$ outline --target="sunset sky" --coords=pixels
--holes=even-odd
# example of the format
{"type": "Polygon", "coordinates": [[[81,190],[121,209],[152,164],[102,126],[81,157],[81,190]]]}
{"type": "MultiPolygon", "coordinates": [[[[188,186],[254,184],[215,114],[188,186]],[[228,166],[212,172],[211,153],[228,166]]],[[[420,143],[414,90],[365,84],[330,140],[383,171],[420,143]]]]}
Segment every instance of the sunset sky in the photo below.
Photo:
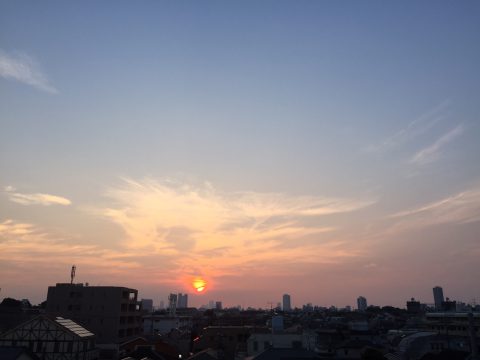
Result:
{"type": "Polygon", "coordinates": [[[13,1],[0,2],[0,297],[29,298],[34,304],[45,300],[48,285],[70,281],[70,266],[77,265],[76,282],[133,287],[157,305],[172,292],[189,292],[189,304],[197,306],[219,299],[227,306],[269,307],[268,302],[279,302],[283,293],[291,294],[293,307],[309,303],[325,306],[353,305],[360,294],[371,304],[403,306],[411,296],[432,304],[432,287],[441,285],[447,297],[467,302],[480,297],[480,1],[128,1],[13,1]],[[191,282],[203,278],[206,290],[196,295],[191,282]]]}

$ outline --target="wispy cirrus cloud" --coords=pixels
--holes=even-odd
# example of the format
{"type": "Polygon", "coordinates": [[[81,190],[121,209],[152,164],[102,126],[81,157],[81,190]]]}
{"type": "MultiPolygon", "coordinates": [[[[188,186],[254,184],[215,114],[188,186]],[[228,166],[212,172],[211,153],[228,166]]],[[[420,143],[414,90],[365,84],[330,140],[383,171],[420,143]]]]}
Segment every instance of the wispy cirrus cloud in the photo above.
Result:
{"type": "MultiPolygon", "coordinates": [[[[51,269],[56,269],[60,266],[66,269],[73,263],[84,265],[84,269],[90,269],[94,272],[100,268],[104,271],[112,270],[118,272],[122,269],[128,269],[139,267],[138,263],[127,258],[123,252],[105,248],[92,244],[83,244],[65,235],[53,233],[34,224],[16,221],[12,219],[7,219],[0,222],[0,265],[0,269],[8,264],[23,267],[34,267],[40,272],[47,272],[51,269]]],[[[18,281],[13,277],[12,282],[18,281]]]]}
{"type": "Polygon", "coordinates": [[[410,163],[417,165],[424,165],[433,162],[438,159],[441,151],[444,146],[451,142],[458,137],[464,132],[464,128],[461,124],[456,127],[437,139],[434,143],[427,147],[419,151],[410,159],[410,163]]]}
{"type": "Polygon", "coordinates": [[[390,150],[396,147],[409,142],[421,135],[425,133],[445,117],[444,113],[448,107],[450,101],[444,101],[412,121],[405,127],[399,130],[395,133],[387,137],[379,143],[368,146],[366,150],[369,152],[377,152],[382,153],[390,150]]]}
{"type": "Polygon", "coordinates": [[[349,256],[355,256],[354,251],[332,245],[325,236],[338,230],[335,226],[308,221],[313,218],[346,213],[362,209],[374,203],[373,199],[343,199],[308,196],[291,196],[283,194],[246,192],[226,193],[216,190],[210,185],[195,186],[190,184],[151,180],[136,181],[127,178],[120,186],[111,187],[106,194],[114,205],[94,211],[119,225],[126,234],[124,246],[133,252],[145,250],[170,257],[179,273],[186,274],[200,273],[216,277],[238,273],[239,269],[249,268],[255,264],[269,264],[285,262],[335,262],[349,256]],[[211,261],[215,253],[215,262],[211,261]]]}
{"type": "Polygon", "coordinates": [[[390,215],[391,220],[392,219],[401,221],[394,226],[397,228],[408,229],[429,226],[439,224],[462,224],[480,221],[480,186],[476,186],[456,194],[428,204],[422,206],[401,211],[390,215]]]}
{"type": "Polygon", "coordinates": [[[9,53],[0,49],[0,76],[7,79],[13,79],[32,86],[40,90],[51,93],[57,93],[58,91],[50,82],[46,74],[43,73],[38,64],[32,57],[22,52],[13,52],[9,53]]]}
{"type": "Polygon", "coordinates": [[[23,193],[17,192],[15,188],[11,186],[6,186],[5,191],[10,201],[23,205],[41,205],[45,206],[56,205],[60,205],[67,206],[71,204],[71,201],[67,198],[55,195],[43,193],[23,193]]]}

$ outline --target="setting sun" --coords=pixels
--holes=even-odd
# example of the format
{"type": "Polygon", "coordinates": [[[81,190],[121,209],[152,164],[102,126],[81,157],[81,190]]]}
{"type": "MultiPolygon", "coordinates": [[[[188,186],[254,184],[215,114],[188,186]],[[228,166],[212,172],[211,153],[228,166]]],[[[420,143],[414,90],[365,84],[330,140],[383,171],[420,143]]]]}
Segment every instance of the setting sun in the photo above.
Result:
{"type": "Polygon", "coordinates": [[[193,282],[193,286],[197,292],[203,292],[205,290],[206,286],[206,282],[202,279],[195,279],[193,282]]]}

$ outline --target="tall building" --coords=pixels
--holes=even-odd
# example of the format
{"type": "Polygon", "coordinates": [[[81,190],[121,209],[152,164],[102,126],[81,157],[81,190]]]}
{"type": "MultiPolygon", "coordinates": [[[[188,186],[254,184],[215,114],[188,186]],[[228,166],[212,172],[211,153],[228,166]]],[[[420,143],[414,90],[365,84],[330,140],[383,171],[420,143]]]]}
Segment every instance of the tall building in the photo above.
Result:
{"type": "Polygon", "coordinates": [[[170,294],[168,298],[169,302],[169,308],[168,306],[170,316],[174,316],[176,315],[177,299],[177,294],[170,294]]]}
{"type": "Polygon", "coordinates": [[[439,286],[437,286],[433,288],[433,293],[435,308],[438,311],[442,310],[442,304],[444,301],[443,289],[439,286]]]}
{"type": "Polygon", "coordinates": [[[291,298],[289,294],[284,294],[283,297],[283,305],[282,307],[283,311],[291,311],[291,298]]]}
{"type": "Polygon", "coordinates": [[[46,311],[47,315],[59,316],[71,319],[95,334],[97,343],[106,345],[98,347],[105,348],[117,349],[115,345],[141,333],[142,323],[140,305],[137,301],[137,290],[124,287],[106,286],[85,286],[81,284],[59,283],[48,288],[46,311]]]}
{"type": "Polygon", "coordinates": [[[141,299],[141,307],[144,313],[145,312],[151,313],[153,310],[153,300],[151,299],[141,299]]]}
{"type": "Polygon", "coordinates": [[[359,311],[365,311],[367,308],[367,299],[365,297],[361,296],[360,295],[357,299],[357,307],[359,311]]]}
{"type": "Polygon", "coordinates": [[[188,307],[188,294],[185,294],[179,293],[177,299],[177,308],[179,309],[183,309],[188,307]]]}

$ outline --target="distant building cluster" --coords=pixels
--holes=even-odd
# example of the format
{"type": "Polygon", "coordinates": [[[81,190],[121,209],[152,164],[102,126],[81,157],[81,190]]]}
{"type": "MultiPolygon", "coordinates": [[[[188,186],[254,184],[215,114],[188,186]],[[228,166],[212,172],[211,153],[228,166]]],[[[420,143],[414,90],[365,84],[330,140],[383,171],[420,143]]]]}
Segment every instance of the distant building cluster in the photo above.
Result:
{"type": "Polygon", "coordinates": [[[0,360],[167,360],[190,359],[195,360],[340,359],[386,359],[390,360],[461,359],[477,359],[480,340],[480,307],[474,303],[468,305],[445,297],[441,286],[433,287],[433,304],[423,303],[412,298],[406,302],[406,309],[368,305],[366,296],[358,296],[356,312],[349,305],[342,308],[317,306],[309,303],[293,308],[290,294],[284,294],[275,308],[272,301],[269,308],[259,309],[237,307],[225,308],[220,300],[211,300],[199,309],[188,306],[188,294],[172,293],[168,296],[168,306],[155,307],[152,299],[139,299],[137,289],[113,286],[91,286],[73,283],[73,275],[71,283],[61,283],[49,287],[46,302],[41,306],[33,307],[28,300],[4,299],[0,305],[0,360]]]}

